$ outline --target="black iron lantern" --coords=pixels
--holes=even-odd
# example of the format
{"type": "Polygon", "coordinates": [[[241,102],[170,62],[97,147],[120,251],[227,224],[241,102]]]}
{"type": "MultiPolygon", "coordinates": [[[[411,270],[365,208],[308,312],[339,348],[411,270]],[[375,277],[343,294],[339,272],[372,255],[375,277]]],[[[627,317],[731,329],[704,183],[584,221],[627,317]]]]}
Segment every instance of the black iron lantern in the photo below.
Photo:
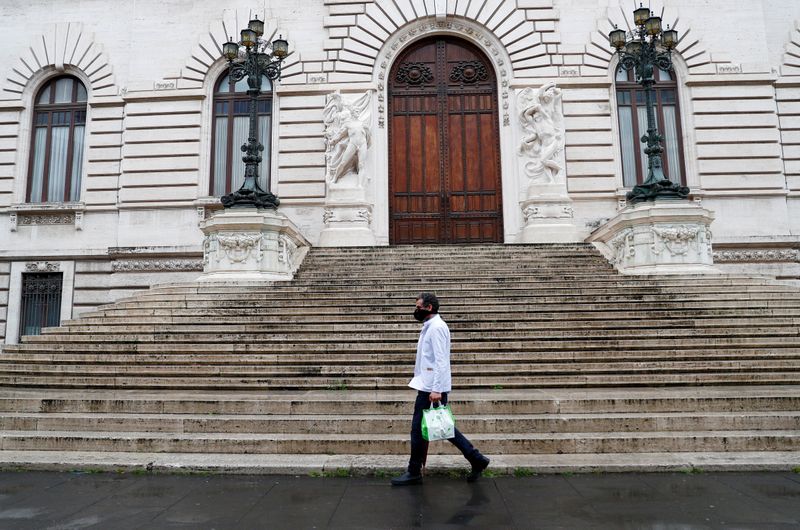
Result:
{"type": "Polygon", "coordinates": [[[229,76],[235,83],[247,77],[249,100],[248,104],[249,124],[248,140],[242,147],[245,169],[244,182],[238,190],[222,197],[221,201],[224,207],[235,207],[254,206],[260,208],[277,208],[280,201],[275,195],[262,189],[258,183],[258,167],[262,160],[261,153],[265,149],[258,139],[258,123],[257,100],[261,92],[261,81],[264,76],[271,80],[280,78],[282,61],[288,54],[288,42],[280,38],[269,44],[260,39],[264,32],[264,22],[255,18],[250,20],[247,28],[241,30],[241,39],[239,43],[229,41],[222,45],[223,56],[228,62],[229,76]]]}
{"type": "Polygon", "coordinates": [[[627,200],[634,203],[662,198],[681,199],[688,199],[689,189],[671,181],[664,173],[662,156],[663,150],[661,143],[663,139],[658,131],[654,107],[654,69],[672,70],[671,52],[678,43],[678,32],[673,29],[662,30],[662,22],[660,17],[652,15],[649,9],[641,6],[634,11],[634,23],[636,27],[629,35],[616,27],[609,34],[609,42],[618,55],[620,68],[634,72],[636,80],[644,89],[647,115],[647,132],[641,139],[646,145],[644,151],[648,159],[648,176],[641,185],[636,186],[626,196],[627,200]]]}

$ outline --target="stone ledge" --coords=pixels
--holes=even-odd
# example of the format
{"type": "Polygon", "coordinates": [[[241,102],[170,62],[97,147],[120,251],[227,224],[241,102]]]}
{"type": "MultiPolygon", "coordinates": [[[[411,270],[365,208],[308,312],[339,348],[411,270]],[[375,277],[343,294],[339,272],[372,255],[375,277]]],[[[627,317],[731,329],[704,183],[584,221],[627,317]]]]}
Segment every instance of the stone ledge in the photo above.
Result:
{"type": "Polygon", "coordinates": [[[10,232],[16,232],[19,226],[30,225],[73,225],[76,230],[83,230],[84,213],[86,209],[84,202],[47,202],[45,203],[24,203],[14,204],[4,209],[10,215],[10,232]]]}
{"type": "MultiPolygon", "coordinates": [[[[379,475],[387,470],[401,470],[407,463],[407,455],[315,455],[271,454],[158,453],[30,451],[0,451],[0,470],[22,470],[136,472],[147,471],[160,474],[183,473],[290,475],[306,475],[346,470],[348,475],[379,475]]],[[[616,472],[690,472],[713,471],[789,471],[800,466],[800,452],[748,452],[742,453],[718,452],[674,453],[627,453],[536,455],[488,455],[492,460],[489,470],[496,475],[616,472]]],[[[430,455],[427,475],[443,474],[450,471],[466,469],[466,463],[460,455],[430,455]]]]}

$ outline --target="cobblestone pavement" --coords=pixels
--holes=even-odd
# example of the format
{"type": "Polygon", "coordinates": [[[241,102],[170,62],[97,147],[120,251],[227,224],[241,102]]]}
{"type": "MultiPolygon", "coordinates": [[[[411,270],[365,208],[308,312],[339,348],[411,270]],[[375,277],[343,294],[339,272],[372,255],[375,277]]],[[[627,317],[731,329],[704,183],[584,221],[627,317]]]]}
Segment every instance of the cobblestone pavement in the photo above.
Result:
{"type": "Polygon", "coordinates": [[[190,528],[194,529],[303,528],[441,528],[460,527],[493,529],[514,528],[651,528],[658,529],[711,528],[800,528],[800,473],[668,473],[634,474],[625,473],[486,477],[470,485],[462,477],[430,476],[422,486],[391,487],[387,477],[341,477],[216,475],[210,476],[154,475],[104,473],[0,472],[0,529],[79,529],[190,528]]]}

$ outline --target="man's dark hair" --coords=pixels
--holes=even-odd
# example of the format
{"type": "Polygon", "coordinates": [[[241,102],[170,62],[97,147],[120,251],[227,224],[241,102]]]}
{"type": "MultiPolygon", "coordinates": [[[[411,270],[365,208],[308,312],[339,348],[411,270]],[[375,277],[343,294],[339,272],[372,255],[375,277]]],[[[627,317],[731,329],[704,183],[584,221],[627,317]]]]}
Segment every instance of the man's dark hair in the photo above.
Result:
{"type": "Polygon", "coordinates": [[[424,306],[431,305],[433,313],[438,313],[439,305],[439,301],[435,294],[431,293],[422,293],[418,295],[417,300],[421,300],[424,306]]]}

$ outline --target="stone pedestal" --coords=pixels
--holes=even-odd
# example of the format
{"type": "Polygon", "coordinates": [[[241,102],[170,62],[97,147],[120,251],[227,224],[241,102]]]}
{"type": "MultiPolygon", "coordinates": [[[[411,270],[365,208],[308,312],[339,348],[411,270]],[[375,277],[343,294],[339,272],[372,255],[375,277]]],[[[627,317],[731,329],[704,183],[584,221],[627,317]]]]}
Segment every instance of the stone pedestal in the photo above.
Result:
{"type": "Polygon", "coordinates": [[[710,225],[714,218],[713,212],[697,204],[686,201],[658,200],[654,202],[644,202],[626,208],[592,233],[586,241],[594,243],[612,262],[619,271],[625,274],[699,274],[720,272],[713,265],[710,225]]]}
{"type": "Polygon", "coordinates": [[[556,184],[531,186],[527,194],[527,198],[520,203],[524,220],[524,225],[520,235],[520,243],[560,243],[577,242],[581,240],[574,224],[572,201],[567,195],[563,185],[556,184]]]}
{"type": "Polygon", "coordinates": [[[372,227],[373,205],[367,202],[365,190],[361,187],[339,186],[331,184],[329,188],[325,204],[323,216],[324,227],[320,234],[318,246],[327,247],[358,246],[376,246],[376,240],[372,227]]]}
{"type": "Polygon", "coordinates": [[[259,281],[291,280],[309,248],[309,244],[292,222],[282,213],[272,210],[259,210],[255,208],[232,208],[218,212],[211,217],[200,222],[200,227],[205,236],[204,244],[203,273],[197,281],[259,281]]]}

